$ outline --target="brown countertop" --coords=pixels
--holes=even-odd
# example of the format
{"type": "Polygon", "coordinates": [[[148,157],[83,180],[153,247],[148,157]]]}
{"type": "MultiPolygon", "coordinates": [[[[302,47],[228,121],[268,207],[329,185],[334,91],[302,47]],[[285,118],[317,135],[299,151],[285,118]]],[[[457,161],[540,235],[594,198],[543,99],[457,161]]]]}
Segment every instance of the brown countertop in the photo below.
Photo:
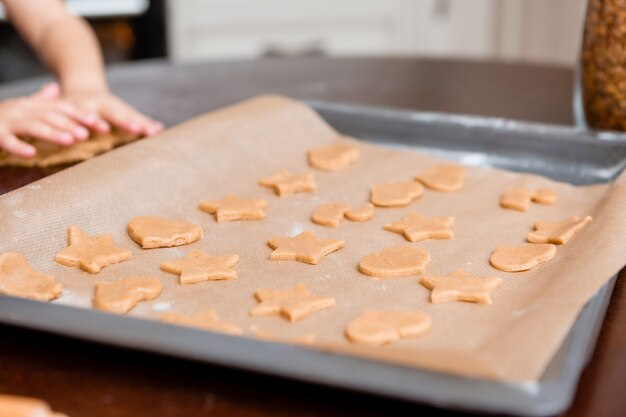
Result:
{"type": "MultiPolygon", "coordinates": [[[[112,89],[142,110],[171,125],[205,112],[257,94],[278,93],[305,99],[312,98],[434,111],[440,111],[511,118],[548,123],[572,124],[571,105],[573,73],[570,69],[513,64],[413,59],[297,59],[177,66],[158,61],[115,67],[110,72],[112,89]]],[[[412,404],[274,378],[256,374],[106,346],[0,325],[0,392],[41,397],[72,417],[125,416],[270,416],[417,415],[422,414],[442,416],[463,415],[412,404]]],[[[615,289],[594,357],[583,375],[575,402],[565,416],[626,416],[626,288],[622,272],[615,289]]],[[[0,168],[0,195],[54,171],[0,168]]],[[[45,79],[35,79],[0,87],[0,99],[34,91],[45,79]]]]}

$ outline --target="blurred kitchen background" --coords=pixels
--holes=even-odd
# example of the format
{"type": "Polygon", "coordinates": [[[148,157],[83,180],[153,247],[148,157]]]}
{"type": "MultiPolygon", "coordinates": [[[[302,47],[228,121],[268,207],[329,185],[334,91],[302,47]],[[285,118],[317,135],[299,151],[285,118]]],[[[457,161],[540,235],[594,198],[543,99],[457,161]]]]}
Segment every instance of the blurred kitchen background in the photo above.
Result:
{"type": "MultiPolygon", "coordinates": [[[[66,4],[73,12],[86,17],[96,30],[108,63],[149,58],[166,58],[175,62],[191,62],[308,56],[433,56],[458,58],[524,61],[566,66],[574,66],[578,54],[585,0],[67,0],[66,4]]],[[[0,83],[43,73],[44,69],[5,20],[0,9],[0,83]]]]}

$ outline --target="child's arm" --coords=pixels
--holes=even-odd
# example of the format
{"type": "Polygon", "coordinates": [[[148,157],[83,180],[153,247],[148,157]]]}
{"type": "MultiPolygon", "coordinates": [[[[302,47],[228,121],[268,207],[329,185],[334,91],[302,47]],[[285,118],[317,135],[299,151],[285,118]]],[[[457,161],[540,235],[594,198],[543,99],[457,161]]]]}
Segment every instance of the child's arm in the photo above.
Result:
{"type": "Polygon", "coordinates": [[[90,127],[101,132],[109,131],[111,125],[129,132],[150,135],[157,133],[162,129],[162,125],[137,111],[109,92],[105,76],[102,55],[93,31],[83,19],[69,14],[61,0],[0,0],[4,3],[8,18],[29,44],[56,75],[60,81],[64,97],[86,111],[92,112],[99,117],[90,127]]]}

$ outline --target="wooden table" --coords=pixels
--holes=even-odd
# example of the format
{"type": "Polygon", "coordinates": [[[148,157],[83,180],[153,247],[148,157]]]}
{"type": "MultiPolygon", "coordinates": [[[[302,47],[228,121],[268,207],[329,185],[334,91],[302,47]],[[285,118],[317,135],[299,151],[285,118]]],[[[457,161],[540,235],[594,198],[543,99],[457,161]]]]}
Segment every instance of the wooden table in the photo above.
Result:
{"type": "MultiPolygon", "coordinates": [[[[296,59],[178,66],[156,61],[112,68],[109,75],[113,90],[140,109],[171,126],[194,116],[257,94],[278,93],[298,98],[313,98],[426,110],[485,115],[559,124],[572,124],[571,105],[573,74],[570,69],[509,64],[413,59],[296,59]]],[[[74,417],[257,416],[339,416],[418,415],[455,416],[460,414],[412,404],[274,378],[252,373],[104,346],[0,325],[0,392],[34,396],[46,399],[57,409],[74,417]]],[[[616,286],[594,357],[583,375],[575,402],[566,416],[626,416],[626,287],[622,272],[616,286]]],[[[52,172],[1,168],[0,173],[0,195],[52,172]]],[[[45,80],[36,79],[0,87],[0,99],[32,92],[45,80]]]]}

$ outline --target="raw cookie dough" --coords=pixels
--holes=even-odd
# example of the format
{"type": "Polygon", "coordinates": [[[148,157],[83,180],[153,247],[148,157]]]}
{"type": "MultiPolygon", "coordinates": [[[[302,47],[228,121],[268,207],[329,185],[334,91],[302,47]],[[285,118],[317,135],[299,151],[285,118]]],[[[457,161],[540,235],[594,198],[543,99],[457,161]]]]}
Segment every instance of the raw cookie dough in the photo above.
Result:
{"type": "Polygon", "coordinates": [[[371,196],[370,200],[375,206],[384,207],[401,207],[409,205],[413,201],[419,198],[422,194],[423,190],[423,186],[417,182],[413,181],[409,181],[407,182],[398,182],[382,184],[372,187],[371,196]]]}
{"type": "Polygon", "coordinates": [[[343,204],[337,204],[327,203],[321,205],[314,210],[311,216],[311,220],[315,223],[320,225],[334,228],[338,227],[340,222],[343,218],[345,214],[350,208],[350,206],[343,204]]]}
{"type": "Polygon", "coordinates": [[[451,164],[442,164],[431,167],[416,176],[416,180],[421,182],[425,186],[431,190],[448,192],[457,191],[463,187],[464,183],[465,169],[459,165],[451,164]]]}
{"type": "Polygon", "coordinates": [[[519,187],[509,187],[502,195],[500,203],[501,207],[525,212],[529,210],[531,201],[532,202],[545,205],[551,205],[556,203],[557,199],[557,194],[553,190],[545,189],[532,190],[527,188],[519,187]]]}
{"type": "Polygon", "coordinates": [[[132,219],[128,225],[128,232],[130,237],[144,249],[158,248],[179,246],[189,244],[198,241],[202,236],[202,227],[186,221],[174,220],[152,216],[140,216],[132,219]]]}
{"type": "Polygon", "coordinates": [[[525,271],[551,259],[556,255],[556,246],[552,244],[525,244],[520,246],[498,247],[495,249],[490,258],[491,265],[497,269],[507,272],[512,272],[525,271]]]}
{"type": "Polygon", "coordinates": [[[502,283],[502,278],[481,276],[475,277],[460,269],[458,269],[446,276],[425,276],[420,279],[420,284],[431,290],[430,301],[434,304],[455,301],[464,301],[482,304],[491,304],[491,298],[489,292],[499,287],[502,283]]]}
{"type": "Polygon", "coordinates": [[[228,195],[220,200],[210,201],[202,201],[198,204],[200,209],[210,214],[214,214],[218,223],[231,221],[244,220],[258,220],[266,218],[264,209],[267,207],[267,201],[260,199],[243,199],[233,195],[228,195]]]}
{"type": "Polygon", "coordinates": [[[379,346],[398,341],[402,339],[413,338],[421,336],[428,332],[431,326],[431,320],[430,316],[423,312],[415,310],[403,311],[384,311],[366,310],[348,324],[345,331],[347,338],[353,343],[374,346],[379,346]]]}
{"type": "Polygon", "coordinates": [[[180,275],[179,282],[181,285],[198,283],[198,282],[219,280],[228,280],[237,278],[237,274],[233,267],[239,263],[239,256],[236,254],[229,254],[218,256],[209,255],[196,248],[188,253],[184,259],[168,261],[163,262],[160,267],[163,271],[173,274],[180,275]]]}
{"type": "Polygon", "coordinates": [[[315,312],[336,306],[334,298],[316,296],[312,295],[306,287],[302,284],[298,284],[285,290],[259,289],[255,292],[255,298],[260,303],[249,312],[252,317],[265,316],[281,315],[292,322],[302,319],[315,312]]]}
{"type": "Polygon", "coordinates": [[[429,217],[423,216],[413,213],[409,213],[400,221],[388,223],[383,226],[385,230],[401,234],[410,242],[416,242],[429,239],[452,239],[454,236],[452,229],[455,221],[454,217],[429,217]]]}
{"type": "Polygon", "coordinates": [[[270,259],[275,260],[282,260],[297,261],[315,265],[325,256],[344,247],[345,243],[343,240],[331,239],[323,239],[317,238],[312,232],[306,231],[294,237],[276,237],[272,238],[268,241],[268,245],[274,250],[270,255],[270,259]]]}
{"type": "Polygon", "coordinates": [[[68,247],[64,249],[56,255],[55,261],[59,264],[66,266],[79,268],[90,273],[96,273],[100,272],[102,268],[110,265],[132,259],[132,252],[114,245],[111,235],[101,235],[93,237],[86,234],[78,228],[74,226],[70,226],[67,231],[68,237],[68,247]]]}
{"type": "Polygon", "coordinates": [[[407,245],[390,247],[380,252],[377,252],[364,256],[359,263],[359,271],[369,276],[386,278],[397,277],[402,277],[412,275],[420,275],[424,273],[426,265],[430,262],[431,256],[426,250],[407,245]]]}
{"type": "Polygon", "coordinates": [[[345,168],[359,158],[360,154],[358,147],[354,145],[342,144],[312,149],[308,150],[308,159],[311,166],[320,170],[327,171],[337,171],[345,168]]]}
{"type": "Polygon", "coordinates": [[[167,323],[183,326],[199,328],[205,330],[219,332],[232,335],[241,335],[243,332],[241,328],[232,324],[221,321],[214,310],[209,309],[192,315],[185,315],[177,313],[165,313],[160,316],[160,320],[167,323]]]}
{"type": "Polygon", "coordinates": [[[357,208],[351,209],[345,212],[345,216],[348,220],[358,222],[363,222],[371,220],[374,216],[374,205],[370,203],[366,203],[366,204],[362,206],[357,208]]]}
{"type": "Polygon", "coordinates": [[[590,215],[583,218],[574,216],[559,222],[535,222],[534,227],[535,231],[528,233],[527,240],[532,243],[543,243],[564,244],[578,232],[594,219],[590,215]]]}
{"type": "Polygon", "coordinates": [[[65,414],[52,411],[48,403],[42,400],[34,398],[1,394],[0,395],[0,417],[68,417],[65,414]]]}
{"type": "Polygon", "coordinates": [[[112,282],[96,282],[93,303],[94,307],[102,310],[120,314],[125,314],[137,305],[139,302],[152,300],[159,296],[161,292],[161,284],[156,278],[147,276],[137,276],[120,279],[112,282]]]}
{"type": "Polygon", "coordinates": [[[0,153],[0,166],[8,166],[37,167],[44,168],[52,166],[63,165],[87,160],[99,154],[110,150],[117,146],[137,139],[139,137],[117,132],[115,133],[99,135],[82,142],[77,142],[69,146],[61,146],[49,142],[38,140],[26,140],[36,148],[37,153],[34,157],[28,158],[23,158],[12,155],[0,153]]]}
{"type": "Polygon", "coordinates": [[[297,175],[292,174],[287,171],[280,171],[272,176],[259,181],[259,185],[273,189],[277,195],[281,197],[296,193],[307,192],[315,191],[316,186],[313,173],[309,172],[297,175]]]}
{"type": "Polygon", "coordinates": [[[316,339],[315,334],[307,333],[299,336],[293,337],[288,337],[281,335],[277,335],[273,333],[265,331],[259,331],[254,335],[258,338],[263,340],[270,341],[286,343],[290,343],[304,345],[310,345],[315,343],[316,339]]]}
{"type": "Polygon", "coordinates": [[[0,295],[6,295],[31,299],[41,301],[49,301],[58,297],[62,291],[62,285],[54,280],[53,276],[39,272],[31,267],[25,259],[19,254],[15,252],[8,252],[0,254],[0,295]]]}

